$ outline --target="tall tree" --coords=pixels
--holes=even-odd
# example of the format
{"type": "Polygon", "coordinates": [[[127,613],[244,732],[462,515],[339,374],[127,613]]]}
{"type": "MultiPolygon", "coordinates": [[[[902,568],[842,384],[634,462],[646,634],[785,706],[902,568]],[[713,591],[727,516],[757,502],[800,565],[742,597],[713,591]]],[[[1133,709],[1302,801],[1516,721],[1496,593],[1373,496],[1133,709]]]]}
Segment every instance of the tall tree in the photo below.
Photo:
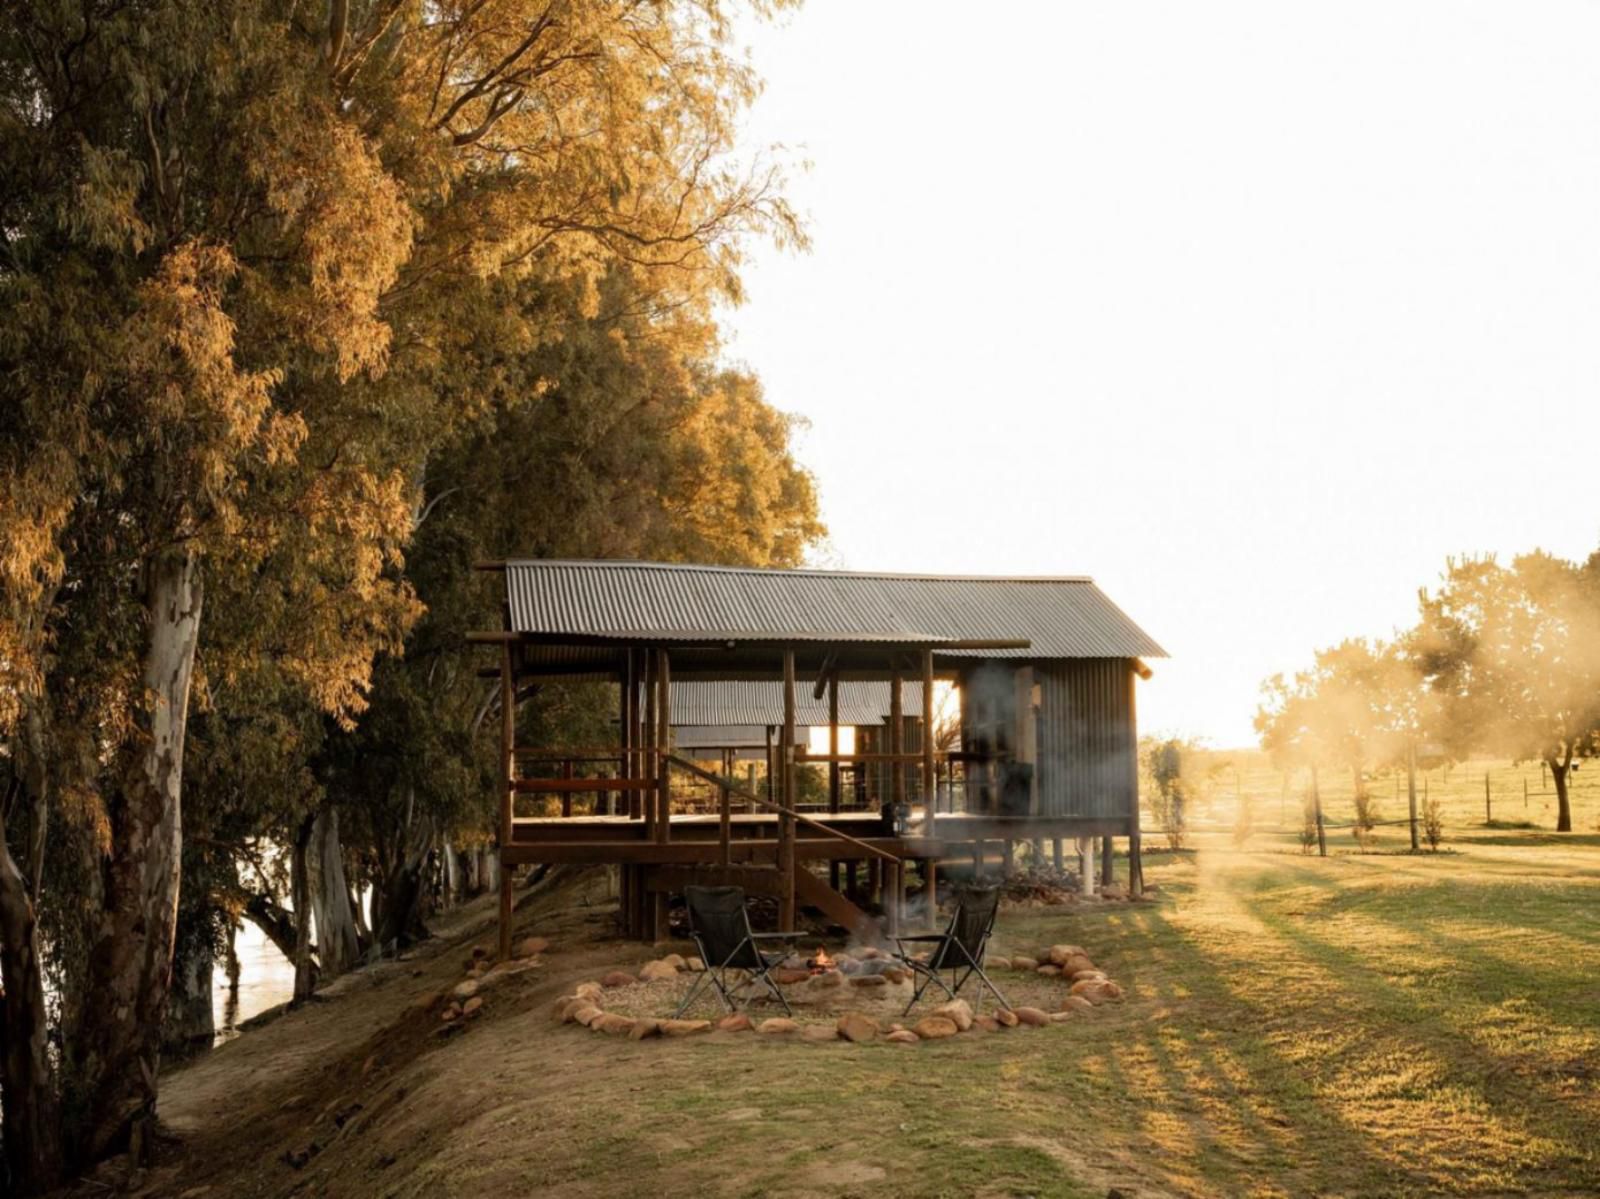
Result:
{"type": "MultiPolygon", "coordinates": [[[[57,1088],[48,1054],[4,1054],[5,1142],[19,1188],[47,1181],[58,1142],[78,1161],[143,1142],[154,1114],[162,1026],[175,943],[190,693],[210,686],[211,619],[220,596],[252,596],[264,613],[259,643],[284,649],[274,668],[337,722],[362,710],[375,656],[398,645],[420,610],[400,567],[433,450],[483,407],[469,380],[453,373],[462,301],[484,304],[502,344],[535,345],[560,335],[560,307],[493,305],[500,279],[579,289],[591,310],[610,264],[627,262],[665,302],[702,309],[713,294],[737,294],[738,234],[798,235],[769,170],[738,171],[725,164],[735,118],[755,83],[726,53],[727,18],[718,0],[651,4],[510,0],[417,5],[371,0],[315,10],[284,0],[242,7],[187,0],[29,0],[0,14],[0,676],[0,715],[30,839],[57,812],[76,896],[58,905],[50,957],[73,976],[64,992],[98,997],[69,1011],[62,1058],[71,1122],[57,1140],[17,1104],[57,1088]]],[[[3,955],[5,1030],[30,1030],[42,954],[3,955]]],[[[48,897],[0,884],[0,919],[19,928],[49,922],[48,897]]]]}
{"type": "Polygon", "coordinates": [[[1457,742],[1520,759],[1540,759],[1549,766],[1557,797],[1557,832],[1573,829],[1568,778],[1576,760],[1593,752],[1600,729],[1600,605],[1595,572],[1540,551],[1519,556],[1507,567],[1491,557],[1451,561],[1438,588],[1420,595],[1421,618],[1414,639],[1457,742]]]}

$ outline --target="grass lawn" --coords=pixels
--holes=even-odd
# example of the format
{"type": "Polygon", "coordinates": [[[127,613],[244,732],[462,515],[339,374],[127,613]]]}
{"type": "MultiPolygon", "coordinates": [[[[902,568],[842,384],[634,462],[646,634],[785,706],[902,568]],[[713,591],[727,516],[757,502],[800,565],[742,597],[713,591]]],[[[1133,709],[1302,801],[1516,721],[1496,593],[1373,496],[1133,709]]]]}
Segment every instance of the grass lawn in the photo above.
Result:
{"type": "MultiPolygon", "coordinates": [[[[1340,853],[1322,861],[1268,836],[1241,852],[1219,834],[1189,853],[1150,855],[1158,902],[1017,911],[1002,918],[997,953],[1065,940],[1083,944],[1129,990],[1128,1002],[1046,1030],[1017,1029],[913,1046],[798,1043],[740,1033],[635,1043],[550,1024],[545,1002],[603,967],[640,961],[639,947],[597,937],[606,913],[569,893],[532,922],[558,940],[544,975],[492,996],[485,1014],[465,1035],[441,1040],[420,1024],[381,1028],[368,1012],[353,1046],[313,1067],[330,1081],[313,1106],[364,1103],[372,1115],[297,1175],[275,1162],[278,1144],[239,1147],[233,1194],[403,1196],[521,1194],[1039,1196],[1530,1194],[1600,1194],[1600,835],[1491,830],[1455,833],[1446,854],[1340,853]]],[[[351,995],[240,1038],[294,1037],[302,1047],[351,995]]],[[[260,1083],[263,1110],[286,1111],[284,1094],[307,1085],[291,1078],[275,1089],[260,1083]]],[[[229,1045],[195,1071],[225,1069],[229,1045]]],[[[460,970],[455,952],[439,955],[438,972],[460,970]]],[[[281,1135],[300,1144],[314,1134],[296,1125],[281,1135]]]]}

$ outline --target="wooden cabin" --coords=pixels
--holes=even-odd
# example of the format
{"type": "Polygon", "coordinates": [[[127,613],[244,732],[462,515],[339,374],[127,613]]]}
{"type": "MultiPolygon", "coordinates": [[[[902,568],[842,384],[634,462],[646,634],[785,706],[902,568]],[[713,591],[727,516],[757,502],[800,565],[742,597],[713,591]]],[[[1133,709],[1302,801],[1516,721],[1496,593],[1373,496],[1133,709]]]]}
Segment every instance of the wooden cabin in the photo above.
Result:
{"type": "Polygon", "coordinates": [[[908,886],[934,896],[939,863],[1003,868],[1018,843],[1052,844],[1059,865],[1062,840],[1101,838],[1107,865],[1113,838],[1128,840],[1130,887],[1140,886],[1135,681],[1163,651],[1088,578],[976,577],[753,569],[640,562],[516,560],[481,565],[505,575],[503,629],[471,636],[499,650],[504,771],[501,799],[502,949],[509,950],[512,871],[531,863],[582,862],[619,866],[622,923],[630,934],[653,940],[665,935],[669,896],[689,881],[731,881],[778,898],[780,920],[790,928],[799,905],[813,907],[860,935],[897,928],[908,886]],[[617,702],[617,744],[582,755],[517,744],[515,707],[527,684],[540,679],[612,683],[617,702]],[[726,754],[708,763],[701,753],[754,746],[677,746],[675,729],[772,729],[770,787],[752,787],[726,754]],[[801,810],[798,771],[806,765],[826,771],[826,801],[801,810]],[[956,703],[943,726],[936,722],[937,696],[953,693],[956,703]],[[825,749],[810,743],[806,727],[830,729],[825,749]],[[858,744],[842,750],[837,729],[855,727],[858,744]]]}

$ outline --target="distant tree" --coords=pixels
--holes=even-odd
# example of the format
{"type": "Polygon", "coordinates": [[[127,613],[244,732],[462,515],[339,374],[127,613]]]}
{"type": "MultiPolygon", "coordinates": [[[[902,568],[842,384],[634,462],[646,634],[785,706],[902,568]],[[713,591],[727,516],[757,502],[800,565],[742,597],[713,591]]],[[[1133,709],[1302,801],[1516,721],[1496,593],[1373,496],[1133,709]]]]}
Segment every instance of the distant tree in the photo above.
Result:
{"type": "Polygon", "coordinates": [[[1491,557],[1451,561],[1438,588],[1420,597],[1421,617],[1412,642],[1443,709],[1445,727],[1455,744],[1500,753],[1518,760],[1541,760],[1548,766],[1558,800],[1557,832],[1573,829],[1568,780],[1577,760],[1594,752],[1600,727],[1600,594],[1594,565],[1582,567],[1540,551],[1519,556],[1505,567],[1491,557]]]}
{"type": "Polygon", "coordinates": [[[1193,743],[1174,737],[1147,741],[1143,754],[1145,770],[1153,785],[1150,801],[1152,812],[1165,835],[1170,848],[1176,851],[1183,848],[1188,828],[1189,807],[1192,797],[1192,778],[1185,778],[1186,761],[1193,743]]]}
{"type": "Polygon", "coordinates": [[[1389,643],[1352,639],[1316,653],[1313,667],[1290,678],[1275,676],[1263,685],[1263,699],[1254,721],[1262,744],[1279,767],[1338,765],[1350,771],[1355,803],[1355,834],[1366,848],[1379,815],[1365,779],[1368,769],[1408,762],[1418,739],[1437,722],[1410,642],[1389,643]]]}

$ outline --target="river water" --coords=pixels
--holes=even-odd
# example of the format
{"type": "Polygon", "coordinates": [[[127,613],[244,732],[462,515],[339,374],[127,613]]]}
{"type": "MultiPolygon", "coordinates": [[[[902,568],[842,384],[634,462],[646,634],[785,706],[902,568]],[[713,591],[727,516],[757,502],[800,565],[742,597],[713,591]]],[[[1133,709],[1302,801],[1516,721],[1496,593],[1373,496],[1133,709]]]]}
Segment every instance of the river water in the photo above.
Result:
{"type": "Polygon", "coordinates": [[[268,1009],[286,1002],[293,996],[294,967],[252,922],[243,921],[235,936],[235,949],[240,968],[237,994],[231,987],[220,961],[214,973],[213,1002],[218,1044],[237,1036],[238,1025],[268,1009]]]}

